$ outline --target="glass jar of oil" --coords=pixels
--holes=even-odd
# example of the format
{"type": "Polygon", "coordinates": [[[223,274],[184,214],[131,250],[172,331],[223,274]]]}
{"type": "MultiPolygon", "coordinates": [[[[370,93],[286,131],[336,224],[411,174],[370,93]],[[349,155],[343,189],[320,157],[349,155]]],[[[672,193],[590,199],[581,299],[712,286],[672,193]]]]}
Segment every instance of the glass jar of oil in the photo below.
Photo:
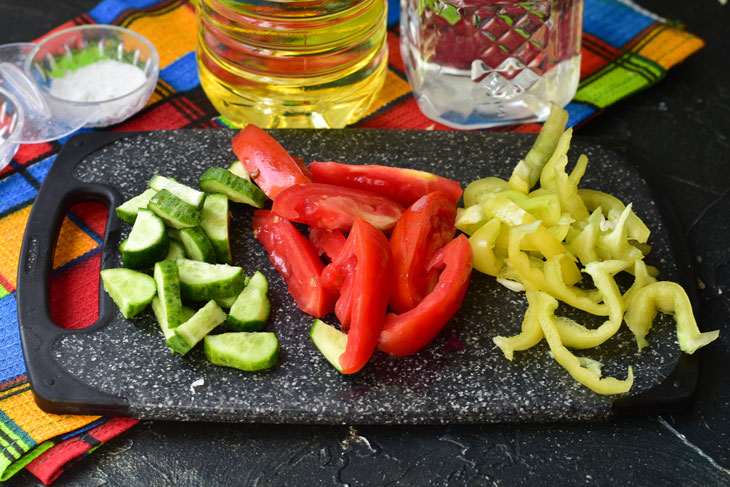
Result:
{"type": "Polygon", "coordinates": [[[339,128],[354,122],[365,114],[384,82],[387,65],[386,25],[387,0],[197,0],[198,32],[197,61],[201,85],[215,108],[229,121],[237,126],[253,123],[264,128],[339,128]]]}

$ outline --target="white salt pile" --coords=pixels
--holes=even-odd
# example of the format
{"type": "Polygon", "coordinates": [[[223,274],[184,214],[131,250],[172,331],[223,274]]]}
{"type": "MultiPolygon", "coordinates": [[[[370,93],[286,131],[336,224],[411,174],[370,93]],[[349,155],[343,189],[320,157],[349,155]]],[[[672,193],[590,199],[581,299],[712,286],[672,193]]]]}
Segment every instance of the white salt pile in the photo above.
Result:
{"type": "Polygon", "coordinates": [[[133,91],[144,83],[146,79],[144,72],[136,66],[114,60],[103,60],[79,68],[70,72],[63,77],[53,79],[49,91],[52,95],[66,100],[84,102],[106,101],[124,95],[133,91]]]}

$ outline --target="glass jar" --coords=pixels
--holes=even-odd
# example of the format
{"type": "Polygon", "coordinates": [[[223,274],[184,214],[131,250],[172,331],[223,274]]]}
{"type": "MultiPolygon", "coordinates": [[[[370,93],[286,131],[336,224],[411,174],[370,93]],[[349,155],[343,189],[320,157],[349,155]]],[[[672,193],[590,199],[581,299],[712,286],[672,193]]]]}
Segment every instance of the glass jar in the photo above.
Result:
{"type": "Polygon", "coordinates": [[[387,67],[386,21],[387,17],[387,0],[197,0],[198,28],[197,60],[201,85],[215,108],[234,125],[242,126],[249,122],[264,128],[327,128],[342,127],[359,119],[372,103],[384,81],[387,67]]]}
{"type": "Polygon", "coordinates": [[[409,82],[422,112],[431,119],[455,128],[469,129],[544,120],[548,116],[550,101],[565,106],[576,93],[580,72],[580,55],[583,9],[583,0],[540,0],[520,1],[488,0],[401,0],[401,49],[409,82]]]}

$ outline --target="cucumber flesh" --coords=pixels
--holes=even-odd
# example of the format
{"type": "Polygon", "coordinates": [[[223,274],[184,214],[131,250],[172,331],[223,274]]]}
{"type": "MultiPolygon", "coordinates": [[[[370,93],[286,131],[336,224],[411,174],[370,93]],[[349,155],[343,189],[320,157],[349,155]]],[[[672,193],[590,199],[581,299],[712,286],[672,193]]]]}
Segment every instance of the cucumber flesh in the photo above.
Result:
{"type": "Polygon", "coordinates": [[[142,193],[132,198],[116,208],[116,213],[118,218],[128,223],[132,224],[135,222],[139,208],[146,208],[151,198],[155,195],[157,191],[153,189],[148,189],[142,193]]]}
{"type": "Polygon", "coordinates": [[[199,182],[200,188],[209,193],[221,193],[226,195],[231,201],[248,204],[257,208],[262,208],[266,198],[265,194],[253,183],[236,175],[225,169],[218,167],[212,167],[205,171],[201,177],[199,182]]]}
{"type": "MultiPolygon", "coordinates": [[[[182,259],[186,258],[185,250],[180,242],[171,238],[170,237],[169,248],[168,253],[164,260],[177,261],[178,259],[182,259]]],[[[167,229],[168,236],[171,237],[170,233],[170,229],[167,229]]]]}
{"type": "Polygon", "coordinates": [[[148,184],[149,187],[157,191],[166,190],[173,194],[190,205],[196,210],[201,210],[205,198],[205,194],[193,188],[180,183],[173,179],[159,175],[155,175],[151,179],[148,184]]]}
{"type": "Polygon", "coordinates": [[[201,227],[182,228],[179,232],[182,245],[188,258],[192,260],[214,264],[216,261],[216,257],[214,249],[210,241],[201,227]]]}
{"type": "Polygon", "coordinates": [[[213,299],[237,296],[245,286],[245,276],[241,267],[224,264],[210,264],[187,259],[181,259],[177,261],[179,274],[182,300],[190,302],[206,302],[213,299]]]}
{"type": "Polygon", "coordinates": [[[220,306],[225,309],[230,309],[238,298],[238,296],[230,296],[232,297],[220,298],[215,298],[216,303],[220,306]]]}
{"type": "Polygon", "coordinates": [[[157,192],[152,198],[148,204],[148,208],[160,217],[168,225],[177,229],[198,226],[202,220],[202,216],[195,208],[166,189],[157,192]]]}
{"type": "Polygon", "coordinates": [[[169,249],[169,241],[163,221],[152,212],[146,209],[139,209],[137,217],[128,238],[120,246],[124,267],[138,270],[151,268],[156,262],[164,259],[169,249]]]}
{"type": "Polygon", "coordinates": [[[271,307],[270,302],[267,296],[268,284],[265,276],[261,273],[257,271],[251,279],[249,283],[240,294],[230,309],[229,315],[227,321],[229,328],[235,331],[260,331],[264,326],[268,320],[271,307]]]}
{"type": "Polygon", "coordinates": [[[155,296],[156,288],[154,279],[146,274],[129,269],[119,268],[102,270],[100,274],[103,282],[104,289],[116,304],[125,318],[131,318],[143,311],[155,296]]]}
{"type": "Polygon", "coordinates": [[[342,372],[342,367],[339,361],[340,356],[345,352],[347,343],[347,335],[334,327],[316,318],[310,330],[310,337],[317,348],[328,361],[340,372],[342,372]]]}
{"type": "Polygon", "coordinates": [[[226,169],[233,174],[242,178],[246,180],[250,181],[250,176],[243,164],[240,160],[237,160],[230,164],[230,166],[226,169]]]}
{"type": "Polygon", "coordinates": [[[204,352],[209,361],[217,365],[235,368],[246,371],[258,371],[267,369],[272,367],[277,363],[280,350],[278,339],[274,333],[266,332],[249,333],[245,332],[233,332],[206,336],[204,342],[204,352]]]}
{"type": "Polygon", "coordinates": [[[226,318],[226,313],[212,300],[194,314],[191,318],[174,329],[174,335],[167,339],[167,343],[174,352],[184,356],[191,349],[209,333],[219,325],[224,322],[226,318]]]}
{"type": "Polygon", "coordinates": [[[163,311],[166,324],[168,328],[175,328],[182,323],[182,303],[180,293],[179,279],[177,265],[174,261],[165,260],[155,264],[153,274],[156,285],[158,298],[163,311]]]}
{"type": "Polygon", "coordinates": [[[200,226],[207,236],[215,252],[217,262],[222,263],[231,263],[232,261],[229,238],[229,218],[228,197],[220,193],[214,193],[207,196],[201,211],[202,219],[200,226]]]}

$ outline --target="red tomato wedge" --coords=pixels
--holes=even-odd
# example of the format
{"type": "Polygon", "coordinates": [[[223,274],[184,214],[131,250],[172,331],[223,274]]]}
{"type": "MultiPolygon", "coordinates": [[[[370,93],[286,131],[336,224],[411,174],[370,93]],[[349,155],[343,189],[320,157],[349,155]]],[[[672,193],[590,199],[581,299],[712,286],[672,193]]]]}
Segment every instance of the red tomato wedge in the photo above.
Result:
{"type": "Polygon", "coordinates": [[[438,277],[438,269],[433,268],[427,271],[426,267],[437,251],[451,240],[455,233],[456,204],[449,200],[448,196],[441,191],[436,191],[420,198],[404,212],[394,228],[390,238],[390,243],[393,254],[394,282],[390,297],[390,307],[394,312],[403,313],[415,307],[433,288],[438,277]]]}
{"type": "Polygon", "coordinates": [[[256,210],[253,219],[254,236],[262,243],[268,254],[271,262],[284,279],[290,293],[301,310],[315,317],[321,317],[331,312],[337,295],[324,287],[321,282],[320,277],[324,265],[314,248],[306,237],[297,230],[292,223],[275,215],[270,210],[256,210]]]}
{"type": "Polygon", "coordinates": [[[277,215],[288,220],[324,229],[333,230],[349,231],[356,219],[360,217],[381,231],[389,231],[394,227],[404,210],[401,205],[386,197],[372,192],[326,184],[311,183],[292,186],[280,192],[274,200],[272,211],[277,215]]]}
{"type": "Polygon", "coordinates": [[[439,190],[443,191],[452,202],[456,203],[460,200],[463,190],[458,182],[427,172],[410,169],[373,165],[354,165],[331,162],[311,162],[310,167],[314,182],[331,184],[375,192],[390,197],[405,207],[409,206],[421,197],[431,192],[439,190]]]}
{"type": "Polygon", "coordinates": [[[331,261],[340,251],[345,245],[346,237],[342,231],[338,230],[330,230],[314,227],[310,227],[309,232],[309,238],[311,242],[320,255],[324,255],[331,261]]]}
{"type": "Polygon", "coordinates": [[[266,132],[253,124],[249,124],[233,137],[232,144],[234,153],[242,163],[252,178],[259,187],[269,198],[274,199],[280,191],[293,185],[307,183],[311,181],[297,161],[272,137],[266,132]]]}
{"type": "Polygon", "coordinates": [[[443,269],[435,289],[423,299],[418,306],[405,313],[399,314],[387,313],[378,346],[379,350],[394,356],[406,356],[417,352],[433,340],[460,307],[468,287],[471,274],[473,258],[470,244],[465,235],[461,234],[437,252],[430,266],[443,269]]]}
{"type": "Polygon", "coordinates": [[[369,360],[377,346],[387,309],[391,267],[390,268],[391,252],[387,239],[382,232],[359,217],[354,223],[345,246],[333,263],[344,277],[342,289],[348,292],[341,294],[338,306],[343,298],[350,301],[344,305],[349,311],[349,326],[346,349],[339,359],[343,374],[350,374],[359,371],[369,360]]]}

